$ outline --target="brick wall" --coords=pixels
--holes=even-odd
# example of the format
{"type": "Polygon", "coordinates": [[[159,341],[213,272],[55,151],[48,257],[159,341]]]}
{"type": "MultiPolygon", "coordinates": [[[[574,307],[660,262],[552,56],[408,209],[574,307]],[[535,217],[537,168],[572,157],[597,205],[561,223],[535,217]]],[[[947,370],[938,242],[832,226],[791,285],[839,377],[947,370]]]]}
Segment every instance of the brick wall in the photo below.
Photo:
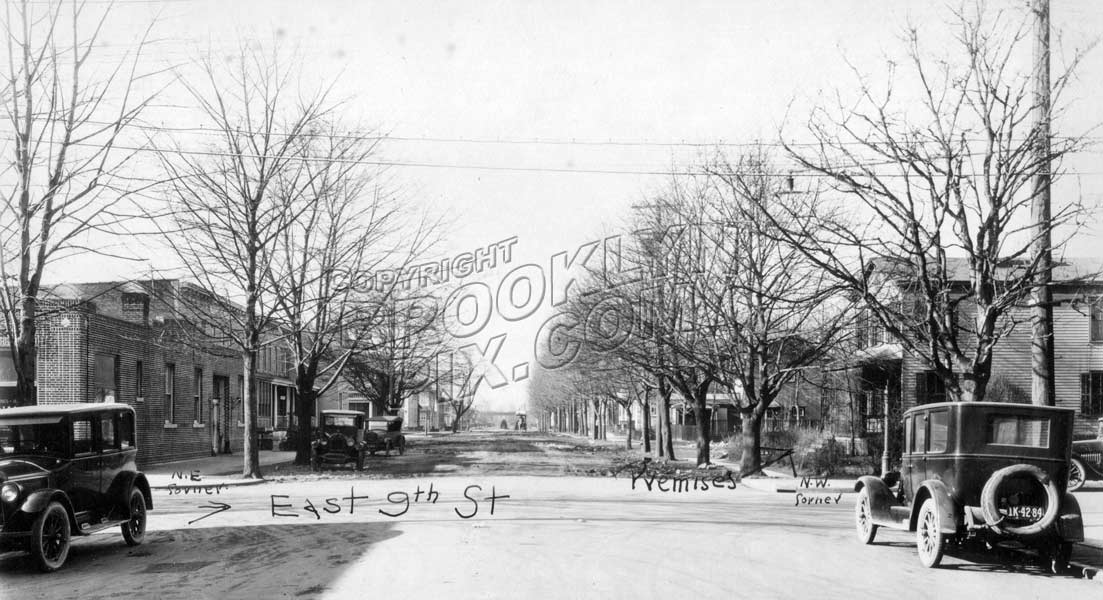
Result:
{"type": "Polygon", "coordinates": [[[243,446],[243,428],[239,427],[242,411],[233,401],[242,397],[238,375],[242,372],[242,362],[234,353],[194,348],[172,338],[160,329],[89,311],[85,308],[54,312],[40,322],[39,403],[91,402],[100,400],[96,378],[96,357],[109,357],[117,367],[116,401],[134,406],[137,416],[139,463],[143,465],[211,455],[216,425],[230,438],[231,451],[240,453],[243,446]],[[217,406],[219,424],[212,419],[215,376],[225,377],[229,383],[231,409],[228,423],[222,398],[217,406]],[[166,410],[165,373],[167,364],[174,364],[176,371],[174,391],[176,410],[171,422],[166,410]],[[202,416],[196,414],[194,373],[196,368],[203,370],[200,384],[202,416]],[[142,363],[143,396],[138,396],[138,361],[142,363]]]}

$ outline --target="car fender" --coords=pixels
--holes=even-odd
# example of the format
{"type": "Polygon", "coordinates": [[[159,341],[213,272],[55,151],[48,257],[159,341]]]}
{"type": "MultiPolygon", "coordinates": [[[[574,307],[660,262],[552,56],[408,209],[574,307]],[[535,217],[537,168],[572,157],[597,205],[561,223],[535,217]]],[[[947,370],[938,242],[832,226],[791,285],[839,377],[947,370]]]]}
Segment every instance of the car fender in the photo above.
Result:
{"type": "Polygon", "coordinates": [[[928,498],[934,498],[940,522],[940,528],[943,533],[956,533],[958,529],[958,524],[962,521],[961,512],[954,502],[946,485],[940,480],[931,479],[921,482],[913,498],[910,518],[909,529],[914,531],[917,525],[918,515],[924,501],[928,498]]]}
{"type": "Polygon", "coordinates": [[[137,487],[141,492],[145,500],[147,510],[152,510],[153,506],[151,490],[148,481],[143,473],[131,471],[125,471],[117,474],[108,490],[108,497],[116,500],[120,507],[124,507],[126,512],[129,512],[128,502],[131,489],[137,487]]]}
{"type": "Polygon", "coordinates": [[[1082,542],[1084,538],[1082,514],[1080,506],[1075,496],[1071,493],[1065,493],[1062,504],[1057,523],[1058,533],[1062,540],[1068,542],[1082,542]]]}
{"type": "Polygon", "coordinates": [[[875,476],[867,475],[859,478],[854,487],[856,493],[863,489],[867,489],[870,499],[870,510],[875,521],[886,521],[890,520],[890,508],[894,503],[893,495],[889,489],[881,479],[875,476]]]}
{"type": "Polygon", "coordinates": [[[79,533],[80,529],[75,519],[75,515],[72,504],[68,496],[64,491],[53,488],[43,488],[35,491],[28,495],[20,507],[20,511],[26,515],[31,521],[53,501],[59,502],[65,509],[70,522],[71,530],[79,533]]]}

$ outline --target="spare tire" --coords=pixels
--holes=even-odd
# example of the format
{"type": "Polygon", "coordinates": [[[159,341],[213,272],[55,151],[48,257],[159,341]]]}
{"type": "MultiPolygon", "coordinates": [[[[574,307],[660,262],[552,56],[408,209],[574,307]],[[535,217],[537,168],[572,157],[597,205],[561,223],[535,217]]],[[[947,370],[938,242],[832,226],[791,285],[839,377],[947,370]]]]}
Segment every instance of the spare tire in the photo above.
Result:
{"type": "Polygon", "coordinates": [[[981,507],[987,524],[998,532],[1018,536],[1031,536],[1043,533],[1051,528],[1057,520],[1060,510],[1060,500],[1056,484],[1043,470],[1036,466],[1024,464],[1018,464],[998,470],[987,481],[981,493],[981,507]],[[1025,525],[1011,525],[1002,523],[1007,518],[999,512],[998,493],[1001,486],[1010,479],[1024,475],[1037,481],[1046,492],[1046,507],[1044,515],[1038,521],[1025,525]]]}

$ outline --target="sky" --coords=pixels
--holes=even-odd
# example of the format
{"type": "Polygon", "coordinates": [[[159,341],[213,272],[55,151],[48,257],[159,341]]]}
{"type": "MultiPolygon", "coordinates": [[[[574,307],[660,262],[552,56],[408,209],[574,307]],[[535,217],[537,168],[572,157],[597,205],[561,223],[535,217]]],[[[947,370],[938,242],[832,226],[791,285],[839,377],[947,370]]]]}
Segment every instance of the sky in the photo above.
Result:
{"type": "MultiPolygon", "coordinates": [[[[279,44],[302,63],[304,85],[330,81],[350,129],[387,133],[379,155],[388,162],[387,181],[409,204],[445,217],[450,225],[436,256],[447,257],[515,237],[511,264],[480,275],[494,289],[510,267],[532,263],[547,273],[553,256],[618,231],[636,204],[664,182],[663,172],[685,165],[716,144],[774,143],[783,124],[790,132],[821,94],[853,89],[852,68],[876,78],[902,49],[900,34],[909,21],[934,48],[947,45],[947,12],[941,3],[874,0],[674,2],[513,1],[507,2],[180,0],[118,0],[107,22],[100,61],[117,60],[152,22],[152,43],[146,56],[151,69],[169,65],[188,77],[190,62],[205,52],[233,54],[241,44],[279,44]]],[[[1054,67],[1103,33],[1103,5],[1096,0],[1053,1],[1054,67]]],[[[133,240],[126,248],[147,260],[139,263],[83,255],[57,265],[48,278],[54,282],[133,277],[135,270],[171,268],[172,258],[133,240]]],[[[1058,127],[1079,134],[1103,122],[1103,50],[1086,56],[1066,97],[1074,102],[1058,127]]],[[[535,331],[552,310],[546,301],[533,316],[512,323],[496,316],[474,342],[484,346],[493,335],[506,335],[497,363],[509,374],[512,366],[531,361],[535,331]]],[[[1098,201],[1103,187],[1103,157],[1097,147],[1073,158],[1067,165],[1074,173],[1054,191],[1098,201]]],[[[168,85],[144,118],[148,124],[178,128],[204,125],[180,86],[168,85]]],[[[494,411],[523,407],[526,384],[522,381],[481,394],[481,404],[494,411]]],[[[1068,254],[1100,256],[1098,232],[1088,231],[1076,239],[1068,254]]],[[[1021,15],[1025,0],[989,3],[1021,15]]]]}

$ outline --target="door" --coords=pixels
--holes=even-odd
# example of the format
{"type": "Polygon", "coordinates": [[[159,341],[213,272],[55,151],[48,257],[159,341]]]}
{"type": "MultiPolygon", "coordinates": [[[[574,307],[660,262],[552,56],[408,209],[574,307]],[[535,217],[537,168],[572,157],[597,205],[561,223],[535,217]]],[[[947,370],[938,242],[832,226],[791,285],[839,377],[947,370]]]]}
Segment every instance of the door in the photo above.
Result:
{"type": "Polygon", "coordinates": [[[906,434],[905,447],[902,459],[903,470],[902,477],[906,498],[913,498],[918,485],[925,479],[925,458],[924,453],[926,433],[926,417],[922,414],[916,414],[905,417],[905,430],[906,434]]]}
{"type": "Polygon", "coordinates": [[[212,454],[230,453],[230,436],[233,424],[230,410],[232,405],[229,387],[229,378],[225,376],[213,375],[213,394],[211,412],[212,430],[211,434],[212,444],[212,454]]]}
{"type": "Polygon", "coordinates": [[[97,446],[95,430],[98,426],[98,415],[88,414],[75,414],[70,417],[70,439],[72,484],[70,497],[75,513],[89,512],[96,514],[100,505],[101,487],[101,468],[102,458],[97,446]]]}

